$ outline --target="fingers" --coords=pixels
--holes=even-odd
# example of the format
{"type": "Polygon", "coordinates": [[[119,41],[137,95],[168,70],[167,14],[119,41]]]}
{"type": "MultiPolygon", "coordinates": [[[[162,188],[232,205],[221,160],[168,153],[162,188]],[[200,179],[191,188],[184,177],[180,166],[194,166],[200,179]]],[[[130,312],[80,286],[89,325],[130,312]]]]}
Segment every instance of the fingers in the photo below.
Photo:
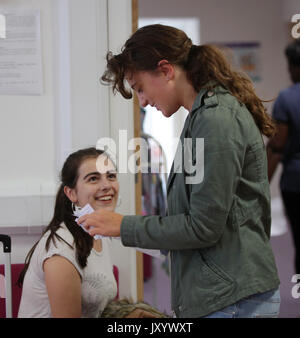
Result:
{"type": "Polygon", "coordinates": [[[104,234],[102,233],[100,233],[99,229],[98,229],[93,228],[89,230],[89,235],[93,237],[95,235],[100,235],[104,236],[104,234]]]}
{"type": "Polygon", "coordinates": [[[106,236],[110,236],[111,234],[106,224],[105,219],[106,218],[102,219],[103,217],[98,214],[100,213],[94,213],[86,215],[85,215],[78,219],[77,222],[79,224],[85,228],[91,236],[97,235],[106,236]]]}
{"type": "Polygon", "coordinates": [[[89,215],[87,214],[82,216],[77,220],[78,225],[79,224],[83,224],[86,220],[89,215]]]}
{"type": "Polygon", "coordinates": [[[102,233],[100,233],[101,229],[101,224],[99,219],[95,217],[91,214],[87,215],[85,215],[80,218],[77,220],[77,224],[83,226],[89,233],[92,236],[96,234],[102,235],[102,233]],[[93,233],[91,233],[91,230],[94,229],[93,233]]]}
{"type": "Polygon", "coordinates": [[[118,214],[106,211],[101,211],[101,213],[97,212],[91,213],[92,214],[87,214],[81,217],[76,222],[81,225],[88,231],[91,236],[98,235],[106,236],[119,237],[120,235],[120,231],[123,215],[118,214]]]}
{"type": "Polygon", "coordinates": [[[101,221],[98,214],[98,217],[97,217],[93,214],[87,214],[89,215],[85,215],[79,218],[77,221],[78,224],[83,224],[87,230],[90,226],[94,226],[100,223],[101,221]]]}

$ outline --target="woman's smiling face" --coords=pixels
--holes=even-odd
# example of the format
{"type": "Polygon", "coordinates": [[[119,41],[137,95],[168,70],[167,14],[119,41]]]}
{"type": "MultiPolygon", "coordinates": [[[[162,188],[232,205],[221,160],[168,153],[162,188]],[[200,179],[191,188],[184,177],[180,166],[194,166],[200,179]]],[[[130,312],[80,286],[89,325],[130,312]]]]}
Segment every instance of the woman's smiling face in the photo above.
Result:
{"type": "Polygon", "coordinates": [[[119,182],[118,182],[116,169],[112,161],[105,155],[101,155],[97,158],[88,158],[82,162],[78,170],[78,177],[76,185],[74,189],[70,189],[70,194],[69,198],[78,206],[83,208],[88,202],[94,210],[98,210],[105,209],[113,212],[117,203],[119,191],[119,182]]]}

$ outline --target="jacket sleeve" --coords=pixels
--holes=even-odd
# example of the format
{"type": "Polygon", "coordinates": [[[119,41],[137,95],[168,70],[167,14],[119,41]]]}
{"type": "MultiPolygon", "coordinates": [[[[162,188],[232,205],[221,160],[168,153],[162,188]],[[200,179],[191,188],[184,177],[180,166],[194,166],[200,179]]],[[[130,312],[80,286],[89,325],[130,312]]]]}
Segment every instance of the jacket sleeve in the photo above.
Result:
{"type": "MultiPolygon", "coordinates": [[[[241,136],[241,122],[230,109],[218,106],[204,110],[201,114],[197,114],[190,129],[192,139],[204,138],[204,177],[201,183],[189,184],[189,199],[190,207],[188,213],[180,213],[164,217],[158,216],[125,216],[121,226],[121,236],[124,246],[133,246],[156,249],[179,250],[201,248],[212,246],[218,242],[223,233],[232,203],[235,190],[242,171],[244,152],[244,142],[241,136]]],[[[193,160],[195,160],[195,151],[193,151],[193,160]]],[[[177,195],[171,190],[171,194],[177,195]]]]}

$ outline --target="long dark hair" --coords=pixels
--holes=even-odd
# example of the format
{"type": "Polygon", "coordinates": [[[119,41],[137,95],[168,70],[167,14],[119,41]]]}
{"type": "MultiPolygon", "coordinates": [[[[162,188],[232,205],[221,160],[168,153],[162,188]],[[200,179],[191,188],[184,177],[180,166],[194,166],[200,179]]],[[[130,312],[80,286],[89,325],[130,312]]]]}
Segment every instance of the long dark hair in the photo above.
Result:
{"type": "Polygon", "coordinates": [[[252,115],[258,127],[263,134],[269,137],[275,133],[275,125],[271,117],[266,111],[263,102],[268,102],[262,100],[256,95],[251,81],[247,75],[233,69],[228,61],[219,48],[212,45],[192,45],[192,41],[183,31],[173,27],[157,24],[143,27],[137,30],[125,43],[120,54],[114,55],[110,52],[106,55],[107,63],[107,67],[101,78],[103,84],[112,84],[114,91],[119,91],[124,97],[128,99],[132,97],[131,91],[126,87],[124,82],[126,73],[138,71],[156,71],[159,61],[164,59],[168,60],[171,64],[179,66],[186,71],[187,78],[197,92],[204,87],[208,88],[208,83],[216,83],[228,89],[240,102],[244,103],[252,115]]]}
{"type": "MultiPolygon", "coordinates": [[[[93,238],[80,227],[75,221],[72,208],[72,204],[68,197],[64,194],[64,187],[66,186],[72,189],[75,188],[78,178],[78,171],[81,164],[88,158],[96,158],[100,155],[104,154],[104,151],[92,147],[90,148],[82,149],[69,155],[64,164],[61,173],[61,184],[56,195],[54,214],[52,220],[42,233],[41,238],[48,230],[50,233],[46,241],[46,245],[45,247],[48,252],[49,249],[50,241],[53,241],[54,245],[56,245],[56,239],[64,241],[72,248],[69,243],[65,241],[57,234],[57,230],[60,228],[62,223],[64,223],[73,236],[74,240],[77,261],[82,268],[86,267],[88,257],[93,246],[93,238]]],[[[39,242],[38,240],[26,256],[24,269],[20,274],[17,284],[21,287],[23,283],[25,275],[29,266],[31,258],[37,245],[39,242]]]]}

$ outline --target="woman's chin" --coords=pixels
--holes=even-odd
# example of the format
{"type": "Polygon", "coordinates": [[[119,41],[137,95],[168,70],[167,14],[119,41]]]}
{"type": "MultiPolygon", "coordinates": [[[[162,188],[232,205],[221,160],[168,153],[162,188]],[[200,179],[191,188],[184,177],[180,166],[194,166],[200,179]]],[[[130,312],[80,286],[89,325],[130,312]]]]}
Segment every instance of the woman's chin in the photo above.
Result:
{"type": "Polygon", "coordinates": [[[93,205],[92,206],[95,211],[99,211],[103,210],[108,211],[114,211],[115,207],[112,203],[109,205],[101,205],[97,204],[93,205]]]}

